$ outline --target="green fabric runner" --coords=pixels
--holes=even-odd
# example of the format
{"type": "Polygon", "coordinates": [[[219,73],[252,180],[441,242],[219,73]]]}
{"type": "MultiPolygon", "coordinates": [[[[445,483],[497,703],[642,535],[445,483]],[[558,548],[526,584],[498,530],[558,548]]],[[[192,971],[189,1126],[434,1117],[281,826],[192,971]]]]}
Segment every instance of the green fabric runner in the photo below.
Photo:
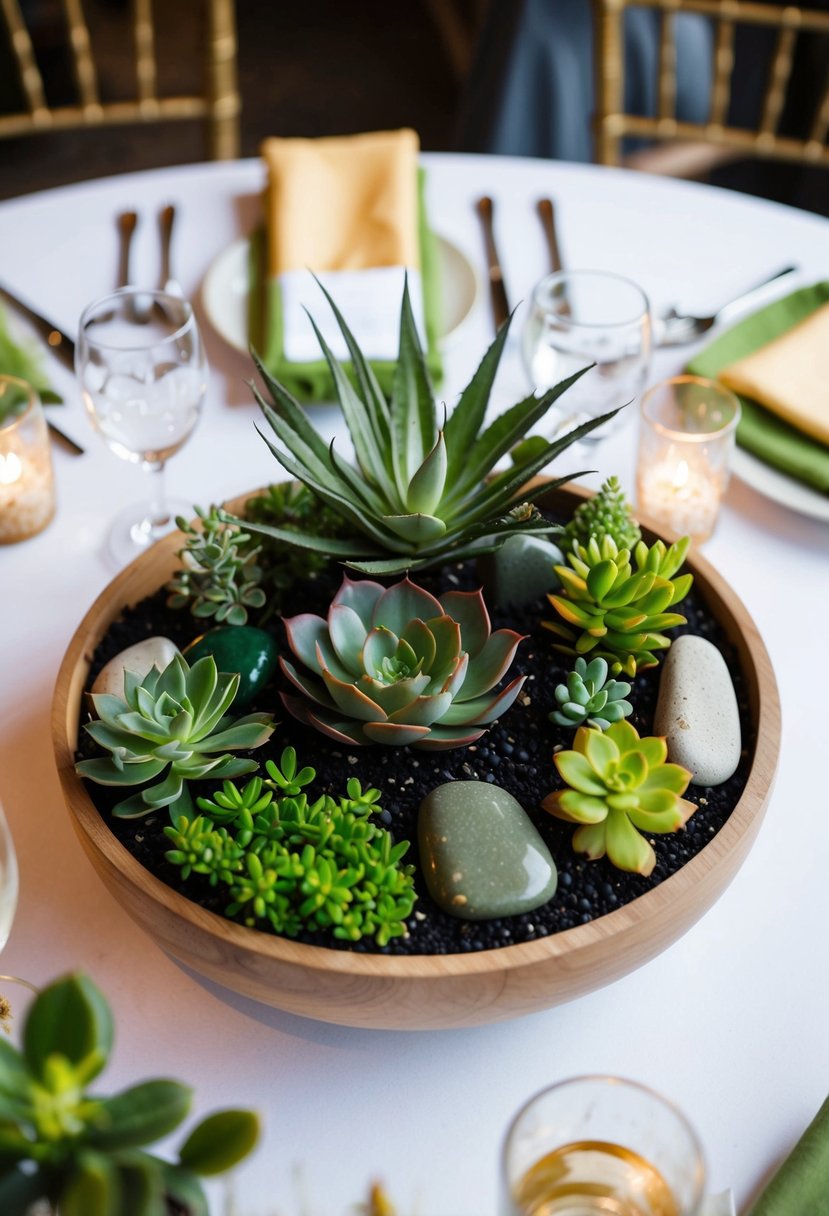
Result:
{"type": "MultiPolygon", "coordinates": [[[[829,301],[829,281],[823,281],[798,290],[739,322],[693,358],[686,368],[689,373],[714,379],[727,366],[748,355],[787,332],[829,301]]],[[[751,399],[741,396],[742,415],[737,434],[737,442],[766,463],[824,493],[829,493],[829,447],[800,431],[751,399]]],[[[825,373],[829,374],[829,356],[825,373]]]]}
{"type": "MultiPolygon", "coordinates": [[[[270,373],[302,402],[332,401],[336,399],[333,380],[324,358],[310,362],[290,362],[283,357],[283,340],[281,291],[278,278],[267,279],[264,273],[266,262],[265,229],[258,229],[250,239],[248,330],[252,346],[258,352],[270,373]]],[[[437,241],[427,221],[425,202],[425,171],[418,169],[418,214],[422,285],[425,319],[427,364],[434,384],[438,385],[442,378],[442,364],[438,343],[441,327],[441,288],[437,241]]],[[[396,361],[371,361],[382,391],[390,395],[396,361]]],[[[321,307],[327,306],[320,292],[321,307]]],[[[343,365],[350,372],[350,362],[343,365]]]]}
{"type": "Polygon", "coordinates": [[[829,1097],[827,1099],[795,1147],[753,1205],[746,1216],[829,1216],[829,1097]]]}

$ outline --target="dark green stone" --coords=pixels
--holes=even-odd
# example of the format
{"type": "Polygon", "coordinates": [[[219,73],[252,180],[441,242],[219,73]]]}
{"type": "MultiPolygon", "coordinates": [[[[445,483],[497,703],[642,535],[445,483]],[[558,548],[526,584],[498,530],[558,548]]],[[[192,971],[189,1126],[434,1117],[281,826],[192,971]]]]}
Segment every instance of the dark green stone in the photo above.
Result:
{"type": "Polygon", "coordinates": [[[418,835],[422,870],[432,899],[446,912],[465,920],[482,920],[528,912],[549,901],[557,889],[557,870],[548,849],[523,808],[511,794],[493,784],[475,781],[450,781],[431,791],[419,806],[418,835]]]}
{"type": "Polygon", "coordinates": [[[214,657],[219,671],[227,673],[239,673],[241,682],[232,707],[235,711],[250,704],[272,677],[278,664],[279,650],[275,638],[264,630],[250,626],[219,626],[204,634],[184,649],[183,654],[191,666],[199,659],[209,655],[214,657]]]}

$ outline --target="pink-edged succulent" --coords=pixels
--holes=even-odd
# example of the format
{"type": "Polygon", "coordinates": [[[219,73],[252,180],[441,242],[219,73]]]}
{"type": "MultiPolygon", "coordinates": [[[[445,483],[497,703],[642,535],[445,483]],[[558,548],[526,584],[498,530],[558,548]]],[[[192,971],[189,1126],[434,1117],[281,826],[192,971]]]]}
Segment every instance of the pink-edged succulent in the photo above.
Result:
{"type": "Polygon", "coordinates": [[[388,588],[370,580],[354,581],[346,576],[330,607],[327,619],[308,613],[285,619],[288,643],[305,670],[282,658],[283,671],[302,696],[281,695],[290,714],[344,744],[408,745],[429,749],[453,748],[473,743],[515,701],[526,677],[516,677],[499,692],[493,691],[511,664],[522,636],[507,628],[493,632],[481,592],[450,592],[437,598],[406,578],[388,588]]]}

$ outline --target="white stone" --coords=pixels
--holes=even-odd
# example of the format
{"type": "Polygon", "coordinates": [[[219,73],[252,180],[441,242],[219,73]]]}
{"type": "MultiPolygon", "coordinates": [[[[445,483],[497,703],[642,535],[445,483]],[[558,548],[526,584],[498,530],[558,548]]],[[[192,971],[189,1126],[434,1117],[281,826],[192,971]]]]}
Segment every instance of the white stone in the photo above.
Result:
{"type": "Polygon", "coordinates": [[[91,688],[92,693],[112,694],[124,698],[124,672],[128,670],[137,674],[143,680],[154,665],[162,672],[179,652],[178,647],[168,638],[161,636],[153,636],[129,647],[112,658],[99,672],[91,688]]]}
{"type": "Polygon", "coordinates": [[[703,637],[685,634],[673,642],[664,662],[654,723],[654,734],[666,736],[669,761],[682,765],[691,771],[693,785],[712,786],[721,784],[733,774],[739,762],[741,750],[741,730],[736,696],[728,668],[719,650],[703,637]]]}

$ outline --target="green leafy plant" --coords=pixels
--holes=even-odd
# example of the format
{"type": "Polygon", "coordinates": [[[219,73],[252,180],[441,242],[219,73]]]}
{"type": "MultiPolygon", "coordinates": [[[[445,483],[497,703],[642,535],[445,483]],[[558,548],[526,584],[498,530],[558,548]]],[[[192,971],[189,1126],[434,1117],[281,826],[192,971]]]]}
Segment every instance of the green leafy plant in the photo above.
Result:
{"type": "Polygon", "coordinates": [[[558,706],[548,717],[558,725],[574,728],[583,724],[602,730],[632,713],[632,704],[624,699],[632,690],[629,683],[608,678],[608,663],[600,657],[593,658],[589,664],[581,656],[575,660],[574,669],[568,674],[566,683],[557,685],[554,693],[558,706]]]}
{"type": "Polygon", "coordinates": [[[186,537],[184,547],[177,552],[183,564],[166,586],[170,593],[166,605],[177,610],[188,606],[193,616],[200,619],[215,618],[216,622],[242,626],[247,622],[249,609],[260,609],[266,604],[266,594],[260,585],[263,572],[257,560],[261,547],[251,545],[251,534],[236,526],[226,523],[214,505],[207,512],[196,506],[194,510],[201,521],[201,527],[195,526],[182,517],[176,519],[177,526],[186,537]]]}
{"type": "Polygon", "coordinates": [[[230,751],[255,748],[266,742],[274,729],[271,715],[255,713],[234,721],[227,713],[241,681],[238,674],[218,673],[213,656],[206,656],[190,667],[183,657],[177,654],[161,674],[154,666],[142,682],[133,672],[125,672],[124,699],[110,694],[92,694],[92,700],[99,718],[83,727],[96,743],[111,753],[108,758],[84,760],[76,764],[77,773],[96,783],[111,786],[139,786],[166,774],[158,784],[150,785],[118,803],[113,809],[114,816],[125,818],[137,817],[166,806],[172,819],[193,809],[188,781],[238,776],[256,770],[256,762],[231,756],[230,751]]]}
{"type": "Polygon", "coordinates": [[[260,559],[263,569],[263,581],[270,591],[272,600],[281,607],[284,594],[292,590],[297,580],[313,579],[330,561],[325,554],[301,548],[258,531],[260,525],[290,532],[297,535],[310,531],[322,531],[335,538],[346,535],[349,529],[343,518],[301,482],[287,481],[269,486],[266,491],[247,500],[243,513],[246,524],[255,525],[262,544],[260,559]]]}
{"type": "Polygon", "coordinates": [[[641,539],[641,532],[617,477],[613,476],[604,482],[597,494],[581,503],[564,529],[566,547],[577,545],[586,546],[593,537],[599,544],[605,536],[611,536],[619,549],[625,548],[631,550],[641,539]]]}
{"type": "MultiPolygon", "coordinates": [[[[41,352],[35,342],[19,342],[11,335],[5,311],[0,307],[0,374],[20,379],[31,385],[38,394],[42,404],[61,403],[64,399],[52,389],[43,370],[41,352]]],[[[9,393],[0,404],[0,422],[25,408],[28,399],[9,393]]]]}
{"type": "Polygon", "coordinates": [[[673,577],[684,560],[690,540],[686,537],[667,548],[660,539],[649,548],[641,541],[633,548],[634,572],[630,550],[618,547],[610,535],[605,535],[599,543],[594,537],[586,545],[576,544],[567,557],[570,566],[555,566],[561,585],[560,592],[547,597],[566,624],[544,621],[543,625],[563,640],[554,647],[563,653],[582,655],[591,653],[607,660],[613,675],[623,672],[632,677],[637,671],[659,664],[658,652],[669,647],[671,641],[662,631],[685,623],[686,617],[666,610],[678,604],[688,592],[692,583],[692,574],[673,577]]]}
{"type": "Polygon", "coordinates": [[[228,780],[212,798],[198,798],[198,808],[204,813],[191,820],[185,816],[164,830],[173,847],[165,855],[185,879],[198,874],[212,886],[227,886],[226,914],[252,927],[268,927],[285,936],[295,937],[303,927],[331,932],[337,938],[353,942],[369,935],[381,947],[406,932],[405,922],[414,905],[413,867],[400,864],[410,842],[394,843],[389,832],[373,821],[381,794],[375,789],[364,790],[356,777],[348,781],[345,795],[338,799],[325,793],[311,803],[300,786],[309,784],[317,777],[314,768],[297,769],[295,749],[283,750],[280,766],[268,760],[269,790],[258,776],[241,789],[228,780]]]}
{"type": "Polygon", "coordinates": [[[108,1063],[114,1036],[114,1021],[108,1002],[90,979],[78,973],[53,982],[37,996],[26,1015],[20,1051],[0,1035],[0,1210],[4,1216],[25,1216],[41,1200],[65,1216],[160,1216],[164,1213],[208,1216],[208,1207],[199,1177],[225,1172],[249,1154],[258,1137],[258,1120],[252,1112],[230,1109],[210,1116],[194,1128],[179,1148],[177,1161],[169,1162],[146,1151],[146,1147],[177,1129],[190,1111],[192,1091],[174,1079],[147,1080],[112,1096],[93,1095],[87,1089],[108,1063]]]}
{"type": "Polygon", "coordinates": [[[641,738],[630,722],[618,721],[603,731],[581,726],[576,733],[573,750],[558,752],[553,758],[559,774],[569,788],[548,794],[541,807],[558,818],[581,825],[573,835],[573,848],[594,860],[606,855],[615,867],[648,876],[657,862],[653,847],[640,833],[673,833],[683,826],[697,808],[693,802],[682,798],[692,774],[680,765],[666,763],[667,747],[663,737],[641,738]]]}
{"type": "Polygon", "coordinates": [[[511,707],[525,680],[516,677],[499,693],[492,692],[512,662],[522,636],[511,630],[490,631],[490,621],[481,593],[451,592],[436,598],[406,578],[388,589],[370,580],[353,581],[346,576],[329,609],[327,620],[309,613],[284,620],[289,644],[306,671],[282,658],[282,669],[302,697],[282,693],[283,703],[293,716],[341,742],[360,745],[379,743],[394,746],[407,745],[430,749],[451,748],[474,742],[498,716],[511,707]]]}
{"type": "Polygon", "coordinates": [[[281,446],[263,435],[279,463],[347,522],[347,536],[334,536],[313,526],[299,532],[249,521],[249,526],[266,535],[336,558],[365,573],[394,575],[426,566],[494,551],[510,535],[517,533],[544,534],[559,530],[541,517],[532,504],[545,490],[568,479],[526,489],[527,482],[572,443],[610,417],[592,419],[556,441],[534,446],[506,471],[492,475],[495,466],[544,415],[582,371],[538,397],[529,395],[483,429],[488,400],[509,327],[503,326],[450,417],[441,424],[406,288],[401,309],[399,354],[390,402],[385,400],[374,375],[332,299],[325,292],[349,350],[355,380],[350,380],[315,325],[318,340],[329,366],[356,455],[356,467],[349,466],[319,434],[296,399],[256,360],[258,370],[271,398],[269,402],[253,384],[256,400],[281,446]]]}

